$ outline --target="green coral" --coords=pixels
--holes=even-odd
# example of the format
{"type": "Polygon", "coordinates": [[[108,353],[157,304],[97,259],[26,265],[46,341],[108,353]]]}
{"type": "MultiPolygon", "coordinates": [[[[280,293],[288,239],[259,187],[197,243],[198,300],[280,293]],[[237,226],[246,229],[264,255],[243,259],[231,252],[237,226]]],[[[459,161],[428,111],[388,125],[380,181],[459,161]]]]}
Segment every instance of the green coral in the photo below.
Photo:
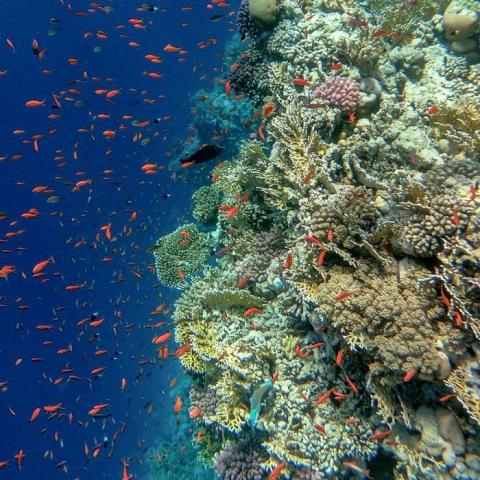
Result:
{"type": "Polygon", "coordinates": [[[211,184],[213,185],[200,187],[193,195],[193,200],[195,205],[193,211],[193,215],[194,219],[205,224],[216,222],[218,212],[218,208],[221,198],[221,192],[215,184],[211,184]]]}
{"type": "Polygon", "coordinates": [[[158,278],[162,283],[170,287],[178,287],[185,283],[187,277],[200,273],[203,269],[210,254],[208,236],[200,232],[194,224],[185,224],[173,232],[159,239],[157,243],[152,249],[154,254],[156,270],[158,278]]]}

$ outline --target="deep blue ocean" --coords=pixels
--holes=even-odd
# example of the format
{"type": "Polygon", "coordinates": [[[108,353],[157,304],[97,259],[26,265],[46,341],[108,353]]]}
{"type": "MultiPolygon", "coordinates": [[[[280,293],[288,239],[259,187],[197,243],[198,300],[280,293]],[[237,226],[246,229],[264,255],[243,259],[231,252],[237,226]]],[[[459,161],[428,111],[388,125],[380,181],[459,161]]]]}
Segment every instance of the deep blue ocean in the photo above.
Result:
{"type": "MultiPolygon", "coordinates": [[[[2,5],[2,26],[0,34],[0,178],[0,268],[10,266],[16,270],[0,279],[0,461],[9,461],[0,471],[0,479],[122,479],[124,459],[133,479],[148,479],[152,461],[162,468],[162,457],[155,459],[157,442],[170,442],[180,457],[190,438],[178,436],[185,428],[186,405],[178,416],[172,411],[176,396],[185,396],[185,384],[176,358],[161,359],[151,341],[153,334],[168,331],[169,325],[153,330],[146,325],[169,320],[168,315],[177,292],[160,287],[152,266],[153,256],[146,250],[160,237],[191,217],[191,193],[208,180],[209,167],[172,171],[167,164],[180,155],[192,133],[192,96],[202,89],[211,90],[222,75],[224,43],[233,36],[236,2],[223,8],[205,1],[152,0],[150,5],[136,0],[91,2],[76,0],[6,0],[2,5]],[[108,404],[95,419],[88,412],[96,405],[108,404]],[[34,275],[34,266],[51,257],[51,261],[34,275]],[[164,52],[167,43],[188,52],[164,52]],[[43,408],[60,404],[58,412],[51,416],[43,408]],[[141,166],[155,163],[154,174],[146,174],[141,166]],[[160,303],[166,307],[161,315],[149,315],[160,303]],[[33,422],[29,421],[36,407],[43,410],[33,422]],[[26,107],[31,99],[45,105],[26,107]],[[160,63],[152,63],[145,55],[160,58],[160,63]],[[25,456],[18,467],[18,452],[25,456]]],[[[172,339],[168,344],[171,353],[177,348],[172,339]]],[[[228,138],[219,138],[219,145],[228,142],[228,138]]]]}

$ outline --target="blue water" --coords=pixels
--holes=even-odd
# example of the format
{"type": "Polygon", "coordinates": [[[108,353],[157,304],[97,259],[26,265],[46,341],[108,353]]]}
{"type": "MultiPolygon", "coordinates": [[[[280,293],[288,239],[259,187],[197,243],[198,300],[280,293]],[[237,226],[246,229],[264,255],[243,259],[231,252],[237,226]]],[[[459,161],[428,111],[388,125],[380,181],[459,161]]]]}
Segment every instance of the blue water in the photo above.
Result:
{"type": "Polygon", "coordinates": [[[0,222],[0,266],[13,265],[16,271],[0,281],[0,382],[9,382],[0,394],[0,461],[9,460],[9,465],[0,471],[0,478],[39,479],[122,479],[122,459],[127,459],[132,478],[148,478],[148,458],[159,441],[176,442],[178,425],[173,409],[174,397],[182,394],[183,378],[175,359],[159,359],[151,342],[153,332],[144,325],[169,318],[148,316],[160,302],[170,308],[176,293],[158,286],[151,266],[153,259],[147,248],[189,216],[191,193],[208,178],[207,169],[173,172],[165,167],[180,154],[190,133],[192,98],[201,88],[209,92],[222,73],[224,41],[231,36],[233,17],[226,17],[236,6],[207,8],[207,1],[160,0],[152,3],[161,10],[140,12],[141,1],[112,1],[99,3],[21,0],[4,2],[0,42],[0,89],[2,101],[0,111],[0,210],[8,217],[0,222]],[[61,403],[63,408],[51,421],[44,411],[31,425],[29,420],[34,408],[61,403]],[[99,403],[108,403],[105,419],[92,420],[87,411],[99,403]],[[52,256],[56,262],[43,268],[44,276],[32,278],[33,266],[52,256]],[[94,314],[105,322],[97,328],[76,323],[94,314]],[[156,175],[145,175],[140,168],[147,162],[159,165],[156,175]],[[93,91],[97,89],[121,90],[111,101],[93,91]],[[33,54],[31,45],[34,38],[46,52],[41,60],[33,54]],[[184,55],[162,51],[168,42],[189,52],[184,55]],[[29,100],[46,100],[45,107],[28,108],[24,104],[29,100]],[[139,133],[151,139],[147,146],[131,140],[139,133]],[[149,53],[160,56],[162,64],[153,64],[143,57],[149,53]],[[20,215],[33,208],[41,215],[27,220],[20,215]],[[25,456],[19,471],[14,457],[22,448],[25,456]],[[150,120],[150,125],[140,128],[130,125],[133,120],[150,120]],[[91,183],[72,193],[75,182],[91,179],[91,183]],[[101,227],[111,223],[112,240],[108,240],[101,227]],[[144,28],[135,29],[128,19],[142,19],[144,28]],[[53,94],[59,95],[62,109],[53,109],[53,94]],[[115,130],[115,137],[107,140],[101,132],[115,130]],[[52,331],[38,331],[36,325],[52,325],[52,331]],[[58,203],[46,202],[52,194],[62,197],[58,203]],[[36,186],[48,186],[47,192],[32,193],[36,186]],[[65,291],[67,285],[82,285],[78,291],[65,291]],[[199,48],[199,42],[217,39],[205,48],[199,48]],[[156,72],[164,76],[158,80],[143,73],[156,72]],[[41,135],[36,153],[32,136],[41,135]],[[90,370],[107,367],[97,378],[90,370]],[[106,356],[94,356],[98,349],[108,349],[106,356]],[[98,458],[91,458],[96,445],[100,447],[98,458]],[[226,16],[213,23],[211,16],[216,14],[226,16]],[[120,388],[122,377],[128,382],[124,392],[120,388]],[[177,377],[177,385],[171,389],[168,383],[177,377]],[[68,375],[77,375],[81,380],[68,380],[68,375]],[[84,443],[89,447],[89,456],[84,454],[84,443]],[[63,355],[56,352],[63,348],[70,350],[63,355]],[[102,120],[96,114],[111,115],[102,120]],[[128,221],[134,211],[137,220],[128,221]],[[74,66],[67,59],[78,59],[74,66]],[[6,42],[12,41],[15,51],[6,42]]]}

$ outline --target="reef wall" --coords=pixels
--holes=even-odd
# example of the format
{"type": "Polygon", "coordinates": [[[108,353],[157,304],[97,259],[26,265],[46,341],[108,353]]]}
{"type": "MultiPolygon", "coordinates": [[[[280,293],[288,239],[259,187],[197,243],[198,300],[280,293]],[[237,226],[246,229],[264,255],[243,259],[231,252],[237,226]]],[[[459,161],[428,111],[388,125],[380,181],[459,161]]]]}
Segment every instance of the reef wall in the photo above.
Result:
{"type": "Polygon", "coordinates": [[[377,478],[414,479],[480,479],[480,194],[480,99],[479,2],[414,1],[284,0],[264,2],[243,0],[237,17],[239,33],[248,41],[226,80],[237,95],[245,95],[257,111],[257,138],[245,140],[237,157],[223,161],[212,170],[212,184],[201,188],[194,196],[194,218],[202,226],[186,225],[160,240],[155,250],[159,280],[183,290],[173,313],[180,361],[192,378],[190,415],[198,454],[206,464],[213,465],[220,479],[308,479],[368,477],[370,468],[377,478]],[[217,250],[215,266],[207,266],[208,250],[217,250]]]}

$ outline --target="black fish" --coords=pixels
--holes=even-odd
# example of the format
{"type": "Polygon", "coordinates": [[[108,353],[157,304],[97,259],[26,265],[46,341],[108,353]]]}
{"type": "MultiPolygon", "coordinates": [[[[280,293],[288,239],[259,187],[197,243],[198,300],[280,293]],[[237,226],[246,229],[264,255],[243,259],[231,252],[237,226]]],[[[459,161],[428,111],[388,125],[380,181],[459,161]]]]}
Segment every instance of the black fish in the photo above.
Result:
{"type": "Polygon", "coordinates": [[[204,163],[213,159],[217,157],[223,149],[223,148],[216,145],[210,145],[206,144],[208,145],[203,145],[194,153],[188,157],[179,161],[184,166],[190,166],[193,164],[197,164],[204,163]]]}

